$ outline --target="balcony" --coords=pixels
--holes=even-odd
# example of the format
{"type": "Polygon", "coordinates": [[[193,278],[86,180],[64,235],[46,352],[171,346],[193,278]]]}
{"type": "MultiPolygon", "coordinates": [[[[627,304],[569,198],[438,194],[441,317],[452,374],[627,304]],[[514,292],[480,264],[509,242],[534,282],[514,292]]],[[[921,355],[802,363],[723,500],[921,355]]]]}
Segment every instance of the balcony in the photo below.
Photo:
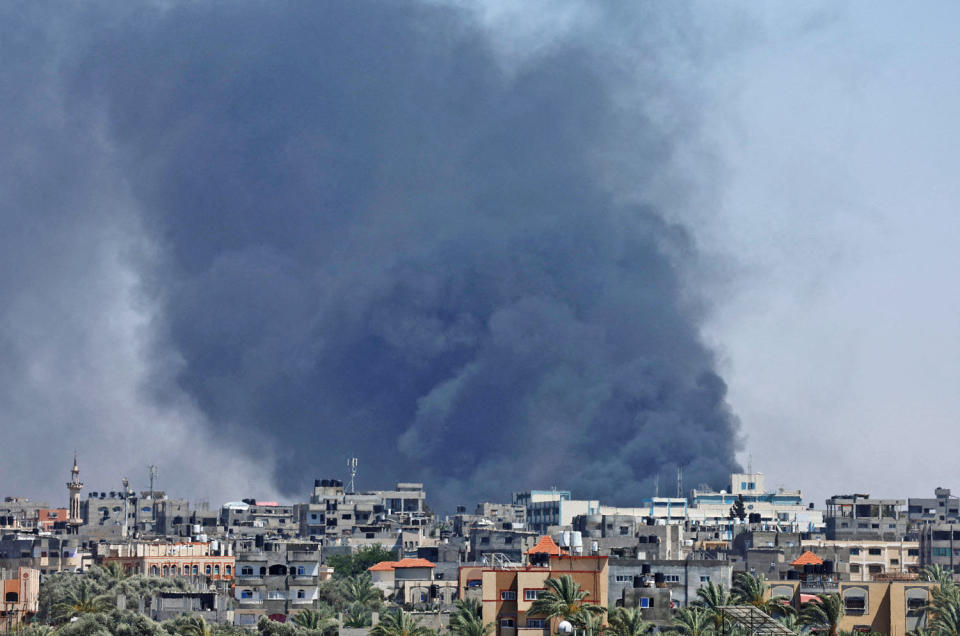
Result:
{"type": "Polygon", "coordinates": [[[258,598],[240,598],[236,599],[239,605],[243,606],[246,605],[262,605],[264,599],[258,598]]]}
{"type": "Polygon", "coordinates": [[[287,553],[287,562],[306,562],[315,563],[319,562],[319,551],[291,551],[287,553]]]}

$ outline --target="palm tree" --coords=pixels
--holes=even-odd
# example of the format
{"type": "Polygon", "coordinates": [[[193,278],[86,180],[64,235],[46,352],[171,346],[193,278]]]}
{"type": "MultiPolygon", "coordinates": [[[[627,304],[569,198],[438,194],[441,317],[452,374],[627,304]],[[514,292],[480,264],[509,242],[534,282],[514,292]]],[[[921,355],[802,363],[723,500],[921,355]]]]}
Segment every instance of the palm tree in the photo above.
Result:
{"type": "Polygon", "coordinates": [[[632,608],[627,608],[619,607],[610,612],[608,620],[610,627],[607,631],[614,636],[640,636],[650,631],[652,624],[644,620],[642,614],[642,610],[636,607],[632,608]]]}
{"type": "Polygon", "coordinates": [[[296,613],[292,618],[292,622],[298,626],[306,629],[325,632],[333,629],[338,623],[331,613],[320,610],[305,609],[296,613]]]}
{"type": "Polygon", "coordinates": [[[733,596],[737,602],[751,605],[770,615],[784,613],[788,611],[782,603],[771,598],[767,598],[768,586],[764,575],[742,572],[737,575],[733,590],[733,596]]]}
{"type": "Polygon", "coordinates": [[[558,578],[548,578],[545,582],[546,588],[531,605],[528,614],[543,616],[548,619],[557,618],[577,622],[578,616],[582,613],[597,615],[605,613],[606,609],[599,605],[587,602],[589,591],[582,590],[580,585],[570,575],[566,574],[558,578]]]}
{"type": "Polygon", "coordinates": [[[921,572],[923,577],[925,580],[934,582],[943,587],[949,585],[953,585],[953,575],[951,571],[938,564],[936,565],[929,565],[923,568],[921,572]]]}
{"type": "Polygon", "coordinates": [[[710,582],[699,588],[696,593],[698,598],[696,604],[707,609],[713,624],[714,630],[718,633],[723,633],[725,622],[722,612],[721,607],[733,604],[733,595],[723,586],[714,582],[710,582]]]}
{"type": "Polygon", "coordinates": [[[933,617],[930,621],[930,626],[933,632],[941,636],[955,636],[960,635],[960,605],[952,602],[951,603],[938,607],[933,617]]]}
{"type": "Polygon", "coordinates": [[[120,562],[116,561],[111,561],[102,566],[111,579],[112,579],[117,583],[126,579],[130,576],[120,562]]]}
{"type": "Polygon", "coordinates": [[[340,587],[342,596],[349,603],[359,603],[371,607],[376,607],[382,601],[382,594],[371,584],[371,577],[369,573],[365,572],[354,576],[343,579],[340,587]]]}
{"type": "Polygon", "coordinates": [[[344,614],[343,624],[345,627],[358,628],[368,627],[371,623],[372,617],[370,608],[360,604],[350,604],[344,614]]]}
{"type": "Polygon", "coordinates": [[[796,614],[790,613],[777,617],[777,619],[783,626],[797,634],[805,634],[809,632],[809,630],[806,626],[802,624],[800,620],[796,614]]]}
{"type": "Polygon", "coordinates": [[[204,618],[199,616],[190,616],[184,618],[178,627],[177,634],[181,636],[212,636],[213,632],[211,627],[206,623],[204,618]]]}
{"type": "Polygon", "coordinates": [[[838,626],[845,613],[844,601],[839,594],[822,594],[817,596],[817,600],[813,600],[804,604],[801,609],[800,620],[804,625],[829,631],[829,636],[838,636],[838,626]]]}
{"type": "Polygon", "coordinates": [[[495,624],[491,622],[484,623],[482,619],[481,603],[477,599],[456,600],[456,610],[451,616],[449,626],[450,631],[460,636],[488,636],[495,631],[495,624]]]}
{"type": "Polygon", "coordinates": [[[673,619],[673,626],[675,631],[688,636],[700,636],[713,633],[713,624],[709,611],[705,608],[693,605],[679,610],[673,619]]]}
{"type": "Polygon", "coordinates": [[[387,612],[382,615],[380,622],[370,630],[370,636],[434,636],[434,631],[421,624],[418,618],[398,608],[397,610],[387,612]]]}
{"type": "Polygon", "coordinates": [[[103,613],[116,606],[109,594],[95,594],[91,584],[87,581],[81,581],[76,589],[68,592],[64,601],[56,604],[51,610],[55,621],[64,621],[87,614],[103,613]]]}

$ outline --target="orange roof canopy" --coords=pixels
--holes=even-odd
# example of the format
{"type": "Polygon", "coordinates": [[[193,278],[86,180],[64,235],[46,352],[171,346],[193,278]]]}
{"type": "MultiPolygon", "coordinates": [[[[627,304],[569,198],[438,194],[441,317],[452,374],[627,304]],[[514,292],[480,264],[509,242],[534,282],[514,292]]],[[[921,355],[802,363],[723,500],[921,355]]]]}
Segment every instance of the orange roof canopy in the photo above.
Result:
{"type": "Polygon", "coordinates": [[[400,568],[434,568],[435,564],[426,559],[420,558],[405,558],[398,561],[384,561],[371,566],[367,571],[388,571],[400,568]]]}
{"type": "Polygon", "coordinates": [[[802,554],[789,565],[794,566],[817,565],[822,565],[823,561],[812,552],[808,550],[802,554]]]}
{"type": "Polygon", "coordinates": [[[536,545],[528,550],[526,554],[532,554],[545,553],[554,556],[558,556],[561,554],[567,554],[567,551],[562,551],[549,535],[545,535],[541,537],[536,545]]]}

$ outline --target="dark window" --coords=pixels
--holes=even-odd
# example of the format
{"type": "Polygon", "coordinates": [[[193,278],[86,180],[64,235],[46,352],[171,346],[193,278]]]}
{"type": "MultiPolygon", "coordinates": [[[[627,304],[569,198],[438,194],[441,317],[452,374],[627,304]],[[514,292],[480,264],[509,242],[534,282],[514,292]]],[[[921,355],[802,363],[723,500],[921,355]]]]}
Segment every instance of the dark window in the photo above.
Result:
{"type": "Polygon", "coordinates": [[[7,592],[5,595],[5,602],[10,603],[15,603],[19,602],[19,596],[17,592],[7,592]]]}
{"type": "Polygon", "coordinates": [[[869,555],[881,555],[882,552],[880,548],[870,548],[868,551],[869,555]]]}

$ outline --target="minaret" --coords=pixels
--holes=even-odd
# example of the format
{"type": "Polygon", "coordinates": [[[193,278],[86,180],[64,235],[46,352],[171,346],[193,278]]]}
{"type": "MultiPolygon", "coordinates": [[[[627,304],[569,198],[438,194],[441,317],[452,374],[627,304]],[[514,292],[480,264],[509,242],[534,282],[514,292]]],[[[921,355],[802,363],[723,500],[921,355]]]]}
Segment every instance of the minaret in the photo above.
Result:
{"type": "Polygon", "coordinates": [[[83,483],[79,481],[79,471],[76,452],[75,451],[74,463],[71,472],[71,481],[66,483],[69,493],[69,501],[68,532],[75,534],[78,532],[79,526],[83,524],[81,515],[80,492],[83,487],[83,483]]]}

